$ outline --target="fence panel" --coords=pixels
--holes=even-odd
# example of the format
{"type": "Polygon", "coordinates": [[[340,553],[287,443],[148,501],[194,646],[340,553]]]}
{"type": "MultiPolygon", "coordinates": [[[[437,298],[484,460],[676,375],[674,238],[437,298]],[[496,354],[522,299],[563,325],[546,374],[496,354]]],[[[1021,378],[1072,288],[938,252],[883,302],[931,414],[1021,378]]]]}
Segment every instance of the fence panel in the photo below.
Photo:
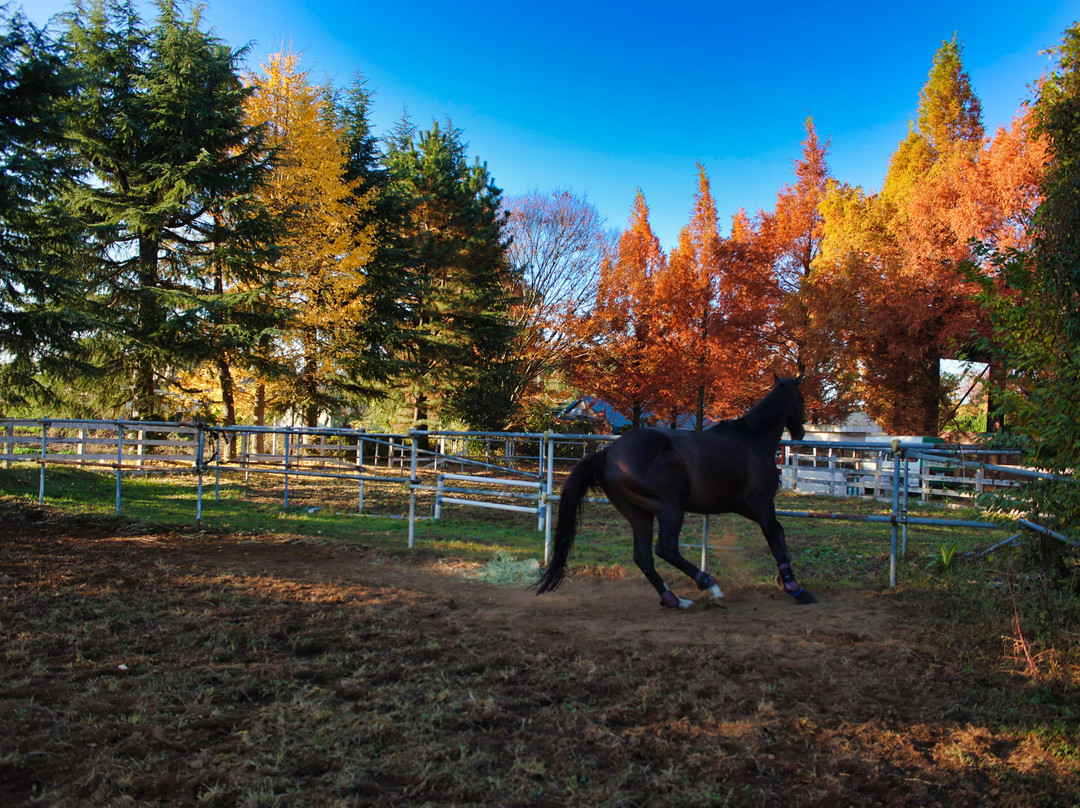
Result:
{"type": "MultiPolygon", "coordinates": [[[[453,432],[372,433],[350,429],[241,426],[53,419],[0,419],[0,458],[7,466],[26,461],[39,465],[39,502],[45,502],[47,466],[74,465],[116,472],[116,514],[120,512],[123,475],[177,472],[197,474],[196,522],[202,518],[204,476],[213,471],[217,498],[222,473],[277,475],[284,480],[284,504],[288,506],[290,480],[307,477],[355,480],[358,512],[364,513],[364,482],[397,483],[409,489],[409,546],[413,547],[418,493],[434,493],[436,514],[444,504],[538,513],[538,530],[545,533],[545,561],[549,558],[553,509],[560,479],[580,458],[617,438],[611,435],[453,432]],[[437,474],[437,485],[424,484],[420,472],[437,474]],[[530,505],[507,504],[506,499],[527,500],[530,505]],[[529,493],[510,493],[507,488],[527,489],[529,493]],[[446,488],[446,479],[464,485],[446,488]]],[[[1018,466],[1016,455],[1001,450],[919,443],[873,442],[783,441],[777,459],[783,488],[795,492],[869,498],[892,503],[889,517],[784,511],[790,517],[853,519],[891,525],[891,583],[895,584],[897,555],[905,549],[908,524],[998,528],[994,523],[908,517],[908,501],[954,502],[975,497],[998,486],[1014,486],[1025,478],[1053,476],[1018,466]]],[[[1065,536],[1020,519],[1017,524],[1075,545],[1065,536]]],[[[706,566],[708,520],[700,546],[706,566]]]]}

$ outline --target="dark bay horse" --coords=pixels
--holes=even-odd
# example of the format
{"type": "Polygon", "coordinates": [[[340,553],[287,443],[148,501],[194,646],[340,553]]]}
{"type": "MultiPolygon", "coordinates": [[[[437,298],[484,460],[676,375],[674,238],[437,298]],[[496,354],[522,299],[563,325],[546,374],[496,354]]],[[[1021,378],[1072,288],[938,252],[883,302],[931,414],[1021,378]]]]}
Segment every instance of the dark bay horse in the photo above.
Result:
{"type": "Polygon", "coordinates": [[[633,531],[634,561],[660,595],[662,606],[689,608],[693,602],[680,598],[669,589],[655,568],[652,551],[653,521],[659,523],[656,554],[693,579],[700,590],[708,590],[714,602],[723,596],[714,578],[685,559],[679,551],[678,538],[687,512],[709,514],[736,513],[759,524],[775,559],[783,587],[800,605],[818,601],[795,581],[784,532],[776,517],[774,503],[780,476],[774,460],[785,427],[795,441],[803,438],[804,403],[799,378],[776,378],[774,389],[740,418],[721,422],[702,432],[646,428],[629,431],[605,449],[588,455],[575,465],[562,490],[550,564],[539,581],[538,594],[555,589],[563,580],[584,498],[589,489],[602,489],[616,509],[628,520],[633,531]]]}

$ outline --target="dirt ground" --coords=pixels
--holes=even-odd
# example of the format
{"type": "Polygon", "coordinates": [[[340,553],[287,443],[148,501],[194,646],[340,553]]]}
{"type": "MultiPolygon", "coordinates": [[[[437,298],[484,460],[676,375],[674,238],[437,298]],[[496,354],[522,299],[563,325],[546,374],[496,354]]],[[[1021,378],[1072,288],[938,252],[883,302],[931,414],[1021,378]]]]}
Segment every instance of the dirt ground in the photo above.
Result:
{"type": "Polygon", "coordinates": [[[666,611],[637,572],[622,577],[577,575],[552,595],[467,581],[460,566],[427,553],[411,555],[305,540],[146,529],[115,520],[65,518],[0,497],[0,805],[599,806],[1075,805],[1080,801],[1077,756],[1055,748],[1027,684],[1003,665],[962,650],[962,626],[924,593],[815,589],[822,603],[798,608],[776,589],[722,580],[728,607],[666,611]]]}

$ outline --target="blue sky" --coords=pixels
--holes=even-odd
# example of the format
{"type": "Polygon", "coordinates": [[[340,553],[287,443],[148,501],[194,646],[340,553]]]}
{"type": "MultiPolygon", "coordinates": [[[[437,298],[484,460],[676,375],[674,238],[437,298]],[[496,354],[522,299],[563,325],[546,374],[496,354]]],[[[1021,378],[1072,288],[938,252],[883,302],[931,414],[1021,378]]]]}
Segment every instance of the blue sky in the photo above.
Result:
{"type": "MultiPolygon", "coordinates": [[[[550,2],[410,1],[207,0],[204,18],[232,46],[250,45],[251,66],[286,44],[303,53],[314,78],[345,86],[359,70],[374,91],[375,131],[388,131],[407,107],[414,122],[424,128],[449,116],[507,194],[566,189],[588,198],[613,227],[624,227],[637,187],[645,193],[653,226],[666,250],[673,246],[690,215],[699,160],[708,170],[723,227],[738,209],[772,209],[778,188],[792,180],[792,163],[799,155],[806,117],[813,116],[820,136],[831,139],[829,161],[834,177],[871,189],[880,187],[891,154],[905,134],[937,47],[956,33],[989,131],[1010,122],[1035,81],[1052,63],[1042,51],[1060,43],[1062,32],[1080,17],[1080,2],[913,1],[900,4],[759,2],[550,2]]],[[[26,14],[39,24],[71,4],[59,0],[23,0],[26,14]]]]}

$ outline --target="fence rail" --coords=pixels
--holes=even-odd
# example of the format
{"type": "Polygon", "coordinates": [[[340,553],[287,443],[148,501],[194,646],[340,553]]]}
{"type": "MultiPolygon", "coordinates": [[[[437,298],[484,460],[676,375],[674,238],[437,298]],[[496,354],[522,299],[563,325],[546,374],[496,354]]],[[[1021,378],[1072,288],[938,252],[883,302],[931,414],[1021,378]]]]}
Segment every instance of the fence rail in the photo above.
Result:
{"type": "MultiPolygon", "coordinates": [[[[289,482],[304,478],[353,480],[357,485],[357,511],[365,512],[364,485],[371,482],[398,484],[409,488],[408,545],[414,547],[418,493],[435,494],[434,518],[441,518],[444,505],[484,508],[537,514],[538,531],[545,533],[545,562],[550,556],[552,518],[559,476],[584,455],[615,439],[612,435],[452,432],[371,433],[354,429],[238,426],[226,427],[197,423],[102,421],[58,419],[0,419],[0,460],[6,465],[28,461],[39,465],[39,502],[45,502],[48,465],[80,465],[116,473],[116,513],[120,514],[124,474],[187,473],[197,475],[195,521],[202,520],[205,478],[212,474],[217,498],[222,474],[273,475],[282,478],[284,506],[289,506],[289,482]],[[435,474],[435,486],[423,480],[420,472],[435,474]]],[[[868,498],[891,503],[891,514],[875,516],[784,511],[786,517],[848,519],[891,525],[891,583],[896,584],[897,556],[906,549],[908,524],[998,529],[999,523],[909,517],[909,501],[956,502],[1002,486],[1014,486],[1026,478],[1052,476],[1017,464],[1018,455],[1002,450],[897,441],[887,442],[783,441],[777,459],[783,488],[796,492],[868,498]]],[[[1020,519],[1015,524],[1074,544],[1065,536],[1020,519]]],[[[703,567],[707,565],[708,521],[706,517],[701,545],[703,567]]]]}

